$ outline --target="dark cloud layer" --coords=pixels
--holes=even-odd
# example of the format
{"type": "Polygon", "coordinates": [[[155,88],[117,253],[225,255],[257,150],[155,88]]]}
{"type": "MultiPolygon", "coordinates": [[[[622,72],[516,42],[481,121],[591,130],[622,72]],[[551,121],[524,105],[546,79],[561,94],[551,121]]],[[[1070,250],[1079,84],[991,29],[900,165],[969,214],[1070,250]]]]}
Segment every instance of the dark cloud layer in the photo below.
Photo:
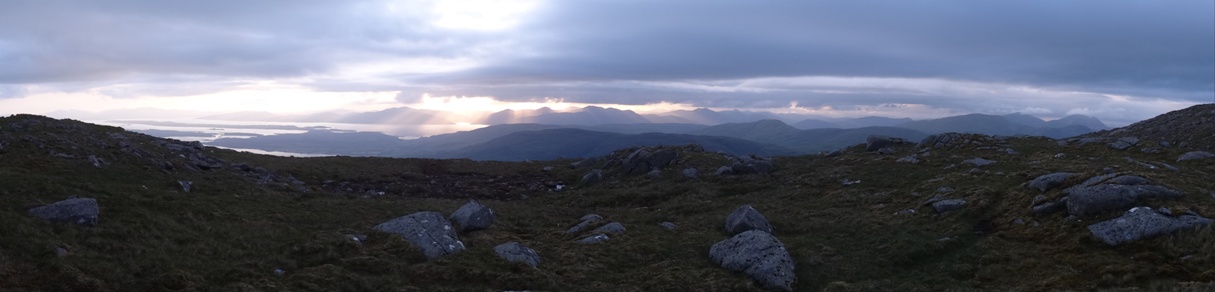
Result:
{"type": "Polygon", "coordinates": [[[20,97],[28,85],[49,85],[69,91],[114,84],[137,84],[114,95],[134,95],[139,90],[165,94],[203,91],[253,80],[284,80],[324,91],[400,91],[399,100],[412,103],[423,93],[439,96],[487,96],[513,101],[555,98],[587,103],[647,104],[661,101],[720,107],[837,107],[918,104],[961,111],[992,112],[1030,109],[1061,115],[1070,112],[1121,114],[1135,104],[1164,101],[1176,104],[1215,102],[1215,1],[773,1],[769,2],[600,0],[580,1],[542,1],[509,29],[480,31],[438,27],[432,1],[128,1],[10,1],[0,9],[0,97],[20,97]],[[433,61],[462,64],[447,71],[421,68],[433,61]],[[389,68],[350,74],[351,68],[379,64],[389,68]]]}

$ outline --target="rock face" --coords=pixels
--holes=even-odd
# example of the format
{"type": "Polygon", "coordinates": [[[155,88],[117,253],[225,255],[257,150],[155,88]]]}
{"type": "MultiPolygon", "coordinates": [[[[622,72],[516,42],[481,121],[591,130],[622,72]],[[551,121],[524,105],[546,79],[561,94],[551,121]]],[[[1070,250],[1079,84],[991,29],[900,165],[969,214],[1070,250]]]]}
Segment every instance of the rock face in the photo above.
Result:
{"type": "Polygon", "coordinates": [[[742,205],[734,210],[726,219],[725,226],[725,231],[732,236],[749,230],[759,230],[768,233],[772,233],[773,229],[766,217],[761,214],[750,205],[742,205]]]}
{"type": "Polygon", "coordinates": [[[1209,152],[1201,151],[1191,151],[1193,152],[1188,152],[1178,157],[1176,161],[1181,162],[1179,161],[1193,160],[1204,159],[1215,158],[1215,154],[1209,152]]]}
{"type": "Polygon", "coordinates": [[[470,201],[458,209],[452,214],[451,219],[456,222],[462,231],[466,231],[481,230],[489,228],[495,220],[496,216],[492,209],[479,203],[474,200],[470,201]]]}
{"type": "Polygon", "coordinates": [[[1037,177],[1028,184],[1028,188],[1037,189],[1042,193],[1059,186],[1068,179],[1075,176],[1075,173],[1061,172],[1044,175],[1037,177]]]}
{"type": "Polygon", "coordinates": [[[536,268],[540,261],[540,256],[533,250],[517,242],[508,242],[499,245],[494,248],[496,254],[507,261],[512,263],[517,262],[524,263],[534,268],[536,268]]]}
{"type": "Polygon", "coordinates": [[[48,205],[32,208],[27,211],[29,215],[47,220],[53,222],[66,222],[79,225],[94,226],[99,222],[99,207],[97,201],[92,198],[72,198],[48,205]]]}
{"type": "Polygon", "coordinates": [[[1192,215],[1183,215],[1176,217],[1170,217],[1148,207],[1136,207],[1128,211],[1120,217],[1113,219],[1096,223],[1088,226],[1089,231],[1096,237],[1107,244],[1114,246],[1174,232],[1179,230],[1197,227],[1210,224],[1210,219],[1192,215]]]}
{"type": "Polygon", "coordinates": [[[775,237],[768,233],[758,230],[750,230],[738,234],[729,239],[714,244],[709,251],[710,257],[715,263],[728,270],[736,272],[743,272],[764,286],[770,289],[785,291],[793,291],[793,283],[796,277],[794,270],[794,262],[782,243],[775,237]]]}
{"type": "Polygon", "coordinates": [[[456,233],[450,222],[441,214],[437,212],[420,212],[393,219],[375,226],[374,229],[389,233],[397,234],[407,241],[422,249],[425,256],[431,260],[437,259],[447,255],[454,254],[464,250],[465,246],[456,233]]]}
{"type": "Polygon", "coordinates": [[[1163,186],[1149,185],[1149,181],[1141,177],[1134,176],[1110,174],[1092,178],[1081,184],[1067,189],[1067,209],[1069,214],[1080,216],[1130,207],[1136,204],[1140,199],[1157,198],[1174,198],[1182,196],[1181,192],[1163,186]]]}

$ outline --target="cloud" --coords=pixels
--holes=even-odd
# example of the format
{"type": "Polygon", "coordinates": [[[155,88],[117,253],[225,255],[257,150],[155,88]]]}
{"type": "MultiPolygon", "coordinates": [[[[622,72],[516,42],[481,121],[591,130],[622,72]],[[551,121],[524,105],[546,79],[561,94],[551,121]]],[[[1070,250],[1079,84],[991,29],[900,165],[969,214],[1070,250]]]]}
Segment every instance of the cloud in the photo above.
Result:
{"type": "Polygon", "coordinates": [[[399,103],[419,103],[424,92],[436,96],[491,97],[500,102],[541,102],[557,99],[572,103],[638,105],[665,103],[720,108],[784,109],[795,103],[803,108],[904,110],[936,114],[962,112],[1000,113],[1019,112],[1048,116],[1087,111],[1105,120],[1147,117],[1191,104],[1215,102],[1215,1],[1138,1],[1066,2],[1039,0],[1008,2],[960,1],[930,2],[773,2],[597,0],[579,1],[489,1],[476,6],[426,0],[394,1],[193,1],[118,1],[18,1],[0,10],[0,98],[31,96],[30,86],[124,98],[200,96],[265,84],[284,85],[320,92],[396,92],[399,103]]]}

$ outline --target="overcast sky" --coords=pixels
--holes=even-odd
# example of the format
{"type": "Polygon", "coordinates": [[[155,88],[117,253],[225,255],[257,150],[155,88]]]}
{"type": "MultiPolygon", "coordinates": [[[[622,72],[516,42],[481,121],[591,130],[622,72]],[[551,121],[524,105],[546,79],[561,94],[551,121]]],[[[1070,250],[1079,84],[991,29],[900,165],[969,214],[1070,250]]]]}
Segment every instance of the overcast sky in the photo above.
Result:
{"type": "Polygon", "coordinates": [[[877,115],[923,118],[973,112],[993,114],[1020,112],[1051,118],[1074,114],[1093,115],[1112,125],[1122,125],[1198,103],[1215,103],[1215,1],[608,1],[283,1],[4,1],[0,6],[0,113],[152,107],[207,110],[311,111],[335,108],[362,109],[458,102],[460,97],[492,97],[494,106],[509,106],[511,102],[637,105],[661,103],[683,107],[735,108],[840,115],[877,115]]]}

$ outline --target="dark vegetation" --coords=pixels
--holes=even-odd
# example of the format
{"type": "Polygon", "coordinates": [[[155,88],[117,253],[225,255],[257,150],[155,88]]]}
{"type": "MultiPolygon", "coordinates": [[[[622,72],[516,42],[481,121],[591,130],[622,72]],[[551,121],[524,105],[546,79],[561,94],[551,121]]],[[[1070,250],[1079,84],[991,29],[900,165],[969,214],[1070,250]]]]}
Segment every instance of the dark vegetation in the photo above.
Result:
{"type": "MultiPolygon", "coordinates": [[[[709,246],[727,237],[722,229],[724,217],[741,204],[751,204],[771,221],[775,232],[794,258],[799,291],[1087,290],[1137,290],[1213,289],[1215,270],[1215,231],[1209,226],[1111,248],[1092,237],[1085,226],[1119,216],[1121,210],[1070,218],[1060,214],[1034,215],[1029,208],[1038,191],[1024,185],[1039,175],[1062,171],[1080,173],[1068,185],[1107,171],[1139,175],[1183,192],[1181,199],[1149,201],[1148,205],[1211,217],[1215,212],[1215,164],[1210,160],[1174,161],[1185,152],[1210,146],[1215,108],[1207,104],[1165,116],[1183,118],[1156,120],[1088,136],[1094,138],[1140,135],[1140,146],[1118,151],[1102,143],[1064,143],[1041,137],[1010,138],[993,147],[978,135],[972,142],[931,150],[914,164],[895,161],[918,151],[914,144],[896,144],[893,155],[880,155],[857,144],[836,154],[777,157],[772,173],[716,177],[712,171],[728,162],[722,154],[681,149],[676,163],[656,177],[609,172],[606,181],[591,185],[577,182],[590,168],[571,169],[569,159],[526,162],[339,157],[303,158],[265,156],[207,147],[179,148],[190,144],[74,121],[22,115],[0,118],[0,239],[0,287],[7,291],[474,291],[529,290],[562,291],[758,291],[751,278],[716,267],[707,257],[709,246]],[[499,220],[489,229],[460,234],[469,250],[432,261],[397,236],[370,231],[373,225],[418,211],[450,213],[473,197],[496,211],[499,220]],[[73,196],[96,198],[101,207],[99,225],[90,227],[48,222],[26,215],[26,210],[73,196]],[[627,232],[599,245],[576,244],[563,231],[589,212],[626,225],[627,232]],[[491,248],[506,241],[518,241],[535,249],[542,258],[537,269],[500,260],[491,248]],[[938,215],[924,202],[937,194],[969,201],[963,209],[938,215]],[[978,157],[999,162],[973,170],[961,161],[978,157]],[[201,167],[189,158],[222,160],[222,167],[201,167]],[[700,169],[699,179],[680,175],[684,168],[700,169]],[[194,189],[184,193],[177,181],[193,181],[194,189]],[[666,220],[680,225],[672,232],[657,225],[666,220]],[[1141,165],[1174,165],[1179,171],[1141,165]],[[366,234],[368,239],[354,242],[350,236],[366,234]],[[1175,129],[1153,129],[1162,125],[1183,125],[1175,129]]],[[[1043,194],[1052,198],[1060,195],[1058,189],[1043,194]]]]}

